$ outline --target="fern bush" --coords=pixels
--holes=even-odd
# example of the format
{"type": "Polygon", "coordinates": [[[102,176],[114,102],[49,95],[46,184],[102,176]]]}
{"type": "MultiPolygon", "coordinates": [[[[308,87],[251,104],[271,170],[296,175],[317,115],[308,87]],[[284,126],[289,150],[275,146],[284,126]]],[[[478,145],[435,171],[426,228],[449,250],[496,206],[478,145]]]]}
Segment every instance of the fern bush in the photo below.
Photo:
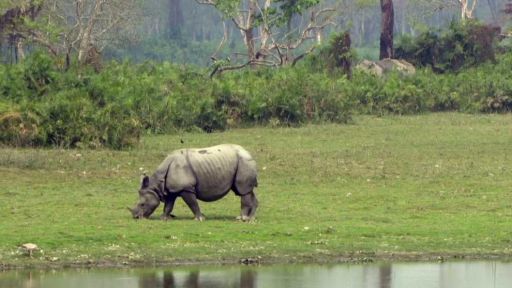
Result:
{"type": "Polygon", "coordinates": [[[348,123],[354,114],[412,114],[440,111],[459,111],[475,113],[501,113],[512,111],[512,82],[506,77],[512,64],[512,54],[500,55],[493,64],[489,62],[453,73],[437,74],[430,68],[419,69],[415,75],[406,77],[393,73],[381,78],[356,70],[350,80],[345,76],[305,65],[277,69],[265,68],[231,72],[210,80],[206,70],[167,63],[148,62],[136,65],[129,62],[110,62],[101,73],[75,68],[65,71],[60,71],[49,56],[35,53],[21,65],[0,66],[0,144],[16,146],[42,146],[122,149],[137,144],[142,134],[151,133],[171,133],[183,130],[221,131],[228,128],[251,125],[294,126],[309,123],[348,123]]]}

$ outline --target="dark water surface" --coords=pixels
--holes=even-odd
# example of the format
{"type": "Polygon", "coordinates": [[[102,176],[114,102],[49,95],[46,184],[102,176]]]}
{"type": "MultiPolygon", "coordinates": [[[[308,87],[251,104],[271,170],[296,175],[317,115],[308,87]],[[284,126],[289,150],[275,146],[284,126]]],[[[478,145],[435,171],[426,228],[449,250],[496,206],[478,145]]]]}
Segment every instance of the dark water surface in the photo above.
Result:
{"type": "Polygon", "coordinates": [[[80,288],[84,287],[135,288],[178,287],[242,287],[246,288],[259,287],[271,288],[275,287],[283,288],[316,287],[320,288],[333,287],[398,288],[477,288],[512,288],[512,263],[494,262],[448,262],[446,263],[416,263],[312,265],[253,266],[220,266],[135,269],[91,269],[44,271],[14,271],[0,272],[0,287],[53,288],[80,288]]]}

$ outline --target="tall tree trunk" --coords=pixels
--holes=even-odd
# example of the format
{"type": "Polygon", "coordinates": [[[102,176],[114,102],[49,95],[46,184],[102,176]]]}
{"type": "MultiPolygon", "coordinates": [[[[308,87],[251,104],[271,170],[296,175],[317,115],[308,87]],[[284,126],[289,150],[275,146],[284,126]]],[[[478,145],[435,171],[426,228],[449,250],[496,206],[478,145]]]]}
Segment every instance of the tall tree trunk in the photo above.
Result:
{"type": "Polygon", "coordinates": [[[504,13],[509,15],[512,14],[512,0],[509,0],[508,3],[505,3],[505,8],[503,10],[504,13]]]}
{"type": "MultiPolygon", "coordinates": [[[[260,39],[261,46],[260,44],[260,50],[266,50],[267,48],[267,42],[270,38],[271,37],[270,30],[270,26],[269,28],[266,24],[267,21],[264,21],[264,25],[261,25],[259,34],[260,34],[261,41],[260,39]]],[[[267,11],[267,9],[269,9],[271,5],[271,0],[265,0],[264,6],[263,7],[263,11],[267,11]]]]}
{"type": "Polygon", "coordinates": [[[244,31],[244,33],[245,41],[247,49],[248,59],[250,61],[255,59],[255,54],[254,35],[254,29],[255,28],[251,27],[244,31]]]}
{"type": "Polygon", "coordinates": [[[357,21],[360,21],[359,31],[358,40],[358,46],[363,46],[365,37],[363,36],[366,34],[366,30],[365,23],[366,22],[365,17],[365,12],[363,11],[360,13],[362,14],[357,21]]]}
{"type": "Polygon", "coordinates": [[[169,34],[169,38],[175,38],[181,35],[181,30],[183,26],[184,22],[183,10],[182,9],[181,0],[169,0],[168,21],[169,26],[168,28],[169,34]]]}
{"type": "Polygon", "coordinates": [[[497,17],[498,13],[498,6],[496,2],[496,0],[488,0],[488,3],[492,17],[492,18],[495,25],[498,19],[497,17]]]}
{"type": "Polygon", "coordinates": [[[24,50],[23,43],[21,38],[19,38],[17,39],[16,48],[18,58],[17,61],[23,61],[25,59],[25,55],[24,50]]]}
{"type": "MultiPolygon", "coordinates": [[[[42,3],[35,3],[32,1],[26,5],[16,6],[8,10],[1,14],[0,15],[0,34],[8,34],[10,44],[14,50],[14,55],[16,63],[20,60],[24,60],[25,56],[23,42],[26,37],[24,29],[27,29],[26,20],[34,20],[42,9],[42,3]]],[[[29,27],[28,31],[32,31],[29,27]]]]}
{"type": "Polygon", "coordinates": [[[478,2],[478,0],[473,0],[471,4],[470,1],[471,0],[457,0],[459,3],[461,7],[461,19],[463,20],[472,19],[473,17],[473,13],[475,9],[478,2]]]}
{"type": "MultiPolygon", "coordinates": [[[[96,0],[94,7],[88,22],[86,26],[81,25],[79,34],[80,42],[78,52],[78,60],[80,64],[85,64],[87,58],[87,54],[89,50],[92,46],[94,40],[92,36],[92,32],[97,20],[97,18],[101,11],[104,0],[96,0]]],[[[77,5],[83,9],[83,0],[78,0],[77,5]]]]}
{"type": "Polygon", "coordinates": [[[246,45],[247,49],[248,59],[249,61],[253,61],[255,58],[255,51],[254,28],[254,19],[256,15],[257,7],[256,0],[250,0],[249,3],[247,20],[246,21],[245,30],[243,31],[244,35],[244,41],[246,45]]]}
{"type": "Polygon", "coordinates": [[[393,4],[392,0],[380,0],[381,6],[382,17],[381,22],[380,49],[380,54],[379,59],[389,58],[393,58],[393,38],[394,16],[394,11],[393,4]]]}

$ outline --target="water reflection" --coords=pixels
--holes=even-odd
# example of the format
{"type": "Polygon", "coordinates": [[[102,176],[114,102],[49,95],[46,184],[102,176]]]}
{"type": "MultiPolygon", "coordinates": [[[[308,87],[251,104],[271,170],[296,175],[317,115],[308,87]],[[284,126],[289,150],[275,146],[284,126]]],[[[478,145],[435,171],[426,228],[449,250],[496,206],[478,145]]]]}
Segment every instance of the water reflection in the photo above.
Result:
{"type": "Polygon", "coordinates": [[[183,287],[184,288],[197,288],[206,287],[215,288],[226,287],[255,288],[256,278],[257,272],[254,270],[241,270],[240,273],[239,282],[235,279],[231,279],[230,275],[237,275],[237,273],[232,273],[221,275],[224,273],[207,273],[202,277],[200,277],[200,270],[192,270],[183,274],[178,272],[176,277],[175,272],[169,271],[165,271],[162,273],[155,272],[147,273],[143,273],[139,276],[138,287],[141,288],[152,288],[156,287],[169,288],[183,287]],[[215,274],[218,274],[216,278],[215,274]]]}
{"type": "Polygon", "coordinates": [[[431,288],[436,287],[457,288],[461,287],[468,288],[492,287],[497,288],[512,287],[512,263],[482,262],[461,262],[457,263],[395,263],[391,264],[331,265],[326,266],[312,265],[295,265],[248,267],[241,266],[193,267],[179,267],[171,269],[130,269],[110,270],[94,269],[47,271],[16,271],[0,272],[0,287],[47,288],[71,287],[76,288],[91,287],[164,288],[198,288],[203,287],[214,288],[218,287],[237,288],[277,287],[282,288],[291,287],[295,288],[306,287],[350,287],[373,288],[431,288]]]}
{"type": "Polygon", "coordinates": [[[391,278],[392,272],[391,265],[384,265],[380,267],[379,268],[379,287],[382,288],[391,288],[391,282],[392,276],[391,278]]]}

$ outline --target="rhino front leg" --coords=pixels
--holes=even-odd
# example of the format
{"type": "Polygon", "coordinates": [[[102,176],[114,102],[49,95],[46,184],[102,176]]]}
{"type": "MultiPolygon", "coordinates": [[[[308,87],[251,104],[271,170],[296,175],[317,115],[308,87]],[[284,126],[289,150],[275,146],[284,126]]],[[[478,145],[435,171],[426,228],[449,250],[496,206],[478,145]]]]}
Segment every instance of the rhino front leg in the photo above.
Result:
{"type": "Polygon", "coordinates": [[[175,201],[177,197],[178,196],[168,196],[170,197],[165,200],[163,215],[162,213],[161,219],[164,220],[168,220],[170,216],[171,217],[174,218],[175,216],[170,213],[172,212],[174,205],[175,201]]]}
{"type": "Polygon", "coordinates": [[[193,213],[195,217],[195,220],[202,221],[204,220],[204,216],[201,212],[197,201],[195,193],[185,191],[181,193],[181,196],[193,213]]]}
{"type": "Polygon", "coordinates": [[[241,196],[241,220],[244,221],[250,221],[254,219],[257,208],[259,204],[254,192],[252,190],[250,193],[241,196]]]}

